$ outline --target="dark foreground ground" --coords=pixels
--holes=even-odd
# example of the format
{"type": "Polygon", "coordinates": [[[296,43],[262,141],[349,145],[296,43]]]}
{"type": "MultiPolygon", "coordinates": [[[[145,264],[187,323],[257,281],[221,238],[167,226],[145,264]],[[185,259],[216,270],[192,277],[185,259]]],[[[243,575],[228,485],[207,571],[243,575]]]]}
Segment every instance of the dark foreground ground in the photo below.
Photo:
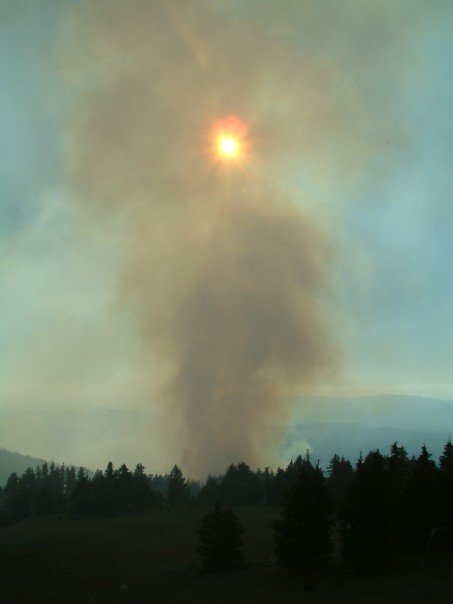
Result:
{"type": "Polygon", "coordinates": [[[160,603],[244,603],[371,604],[453,604],[453,554],[440,553],[405,560],[399,566],[366,575],[338,568],[322,576],[294,577],[275,566],[271,520],[277,516],[278,510],[259,508],[236,509],[243,522],[246,559],[252,563],[248,569],[216,575],[199,575],[198,568],[196,529],[205,510],[158,511],[130,517],[100,520],[74,520],[70,518],[30,520],[0,530],[0,603],[106,603],[122,601],[160,603]]]}

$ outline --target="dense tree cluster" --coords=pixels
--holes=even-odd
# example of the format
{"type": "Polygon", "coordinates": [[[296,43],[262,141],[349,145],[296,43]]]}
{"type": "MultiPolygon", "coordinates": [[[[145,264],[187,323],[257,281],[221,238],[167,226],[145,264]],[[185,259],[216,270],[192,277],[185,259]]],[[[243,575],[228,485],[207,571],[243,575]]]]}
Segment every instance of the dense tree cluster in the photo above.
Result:
{"type": "Polygon", "coordinates": [[[337,527],[337,542],[340,546],[343,559],[359,567],[374,565],[395,556],[413,552],[426,552],[430,547],[453,547],[453,444],[448,440],[437,466],[426,447],[422,446],[420,455],[410,460],[404,447],[392,444],[389,455],[384,455],[378,450],[370,451],[364,459],[361,455],[354,469],[349,461],[335,454],[330,462],[326,479],[319,465],[313,466],[309,454],[290,462],[286,469],[279,468],[275,473],[269,470],[253,472],[245,463],[230,466],[224,477],[209,477],[200,491],[199,501],[206,505],[218,501],[228,505],[282,504],[281,518],[274,521],[275,549],[278,561],[282,566],[301,571],[326,565],[333,550],[332,528],[337,527]]]}
{"type": "Polygon", "coordinates": [[[332,513],[334,508],[333,496],[327,487],[323,473],[319,466],[314,467],[307,463],[300,470],[296,482],[287,493],[280,519],[273,522],[275,533],[275,553],[280,564],[285,567],[296,570],[324,566],[328,560],[333,548],[331,536],[331,528],[333,521],[332,513]]]}
{"type": "Polygon", "coordinates": [[[45,463],[35,468],[29,468],[19,477],[16,472],[11,474],[4,488],[0,488],[0,524],[11,524],[27,517],[68,512],[79,515],[96,517],[109,516],[165,506],[180,507],[197,500],[200,488],[199,483],[185,479],[180,469],[175,465],[169,474],[162,474],[149,475],[145,473],[143,464],[138,464],[132,472],[125,464],[116,469],[110,461],[104,471],[98,470],[94,473],[87,472],[86,468],[45,463]]]}
{"type": "Polygon", "coordinates": [[[70,503],[69,510],[79,514],[93,516],[110,516],[129,512],[161,507],[162,503],[162,496],[152,486],[152,477],[145,474],[143,465],[138,464],[132,473],[123,463],[116,471],[110,461],[104,473],[98,469],[90,479],[83,469],[79,470],[78,477],[70,503]]]}
{"type": "Polygon", "coordinates": [[[29,468],[19,477],[16,473],[11,474],[4,488],[0,490],[0,520],[2,524],[9,524],[23,519],[29,516],[37,516],[65,512],[93,516],[105,516],[119,514],[129,511],[160,507],[162,503],[162,496],[153,486],[153,477],[145,474],[143,465],[138,464],[132,473],[124,464],[116,470],[110,461],[104,472],[97,470],[92,477],[83,467],[77,469],[73,466],[58,465],[45,463],[35,469],[29,468]]]}
{"type": "Polygon", "coordinates": [[[198,549],[202,562],[202,570],[206,572],[225,570],[242,567],[244,563],[242,548],[243,543],[242,539],[243,529],[239,518],[234,514],[230,508],[221,509],[218,503],[214,507],[213,511],[206,514],[202,519],[198,534],[200,545],[198,549]]]}
{"type": "MultiPolygon", "coordinates": [[[[233,506],[281,506],[281,518],[274,522],[276,555],[284,567],[301,569],[324,564],[332,552],[331,531],[335,528],[343,558],[355,565],[372,565],[395,555],[449,545],[453,542],[453,444],[448,440],[437,465],[424,445],[418,457],[409,458],[405,448],[394,442],[387,456],[376,450],[359,459],[354,469],[349,461],[335,454],[329,463],[326,479],[319,465],[313,465],[308,453],[293,460],[284,468],[253,471],[245,462],[230,465],[223,476],[209,476],[203,485],[186,479],[177,465],[167,475],[147,475],[140,463],[132,472],[124,464],[116,469],[110,461],[105,470],[89,474],[85,469],[44,463],[35,469],[28,468],[22,475],[11,474],[5,487],[0,490],[0,523],[4,525],[32,516],[68,512],[79,515],[96,517],[109,516],[165,506],[178,508],[189,505],[210,506],[215,510],[205,517],[199,534],[204,568],[215,567],[209,552],[218,552],[223,538],[228,542],[224,547],[240,546],[241,528],[228,510],[233,506]]],[[[228,567],[226,560],[217,563],[228,567]]]]}
{"type": "Polygon", "coordinates": [[[331,533],[334,524],[338,528],[343,559],[357,567],[371,567],[401,555],[426,552],[431,548],[453,547],[453,444],[448,440],[437,466],[424,444],[418,457],[409,458],[404,447],[392,444],[389,455],[384,455],[378,450],[370,451],[364,459],[361,455],[354,471],[350,463],[337,455],[333,457],[328,468],[329,476],[325,479],[320,468],[311,466],[307,458],[300,471],[295,485],[287,491],[281,519],[274,522],[276,555],[281,565],[293,569],[304,570],[325,564],[333,548],[331,533]]]}
{"type": "Polygon", "coordinates": [[[35,469],[29,468],[19,477],[16,472],[10,475],[4,488],[0,490],[1,523],[6,524],[18,521],[32,515],[37,516],[52,513],[61,512],[69,506],[77,483],[76,467],[68,467],[44,463],[35,469]]]}
{"type": "Polygon", "coordinates": [[[410,459],[404,447],[392,444],[389,455],[382,455],[379,450],[370,451],[364,460],[361,455],[354,470],[349,461],[334,455],[329,465],[327,480],[318,464],[314,467],[308,454],[291,462],[286,469],[253,473],[245,463],[229,467],[223,479],[209,477],[199,496],[204,502],[215,499],[234,505],[279,502],[283,494],[281,518],[273,522],[275,534],[275,551],[279,564],[290,569],[302,571],[321,567],[327,563],[333,550],[332,528],[337,526],[343,558],[357,566],[370,566],[399,555],[414,552],[426,552],[430,547],[453,546],[453,444],[448,440],[437,466],[423,444],[419,457],[410,459]]]}
{"type": "Polygon", "coordinates": [[[379,450],[369,452],[367,456],[358,460],[352,481],[345,498],[344,505],[339,509],[342,522],[343,556],[357,565],[371,565],[399,554],[415,551],[426,551],[429,547],[440,546],[442,542],[451,543],[453,531],[453,447],[450,441],[445,446],[438,467],[424,445],[418,458],[409,459],[404,448],[394,443],[388,456],[382,455],[379,450]]]}
{"type": "Polygon", "coordinates": [[[278,468],[276,472],[266,467],[264,471],[259,469],[254,472],[244,461],[236,465],[232,464],[228,467],[224,476],[215,477],[210,475],[199,491],[198,502],[204,505],[214,505],[215,501],[227,506],[258,505],[266,505],[277,506],[282,504],[288,490],[296,483],[298,475],[304,467],[311,466],[310,458],[308,451],[304,458],[299,455],[295,460],[291,460],[286,468],[278,468]]]}

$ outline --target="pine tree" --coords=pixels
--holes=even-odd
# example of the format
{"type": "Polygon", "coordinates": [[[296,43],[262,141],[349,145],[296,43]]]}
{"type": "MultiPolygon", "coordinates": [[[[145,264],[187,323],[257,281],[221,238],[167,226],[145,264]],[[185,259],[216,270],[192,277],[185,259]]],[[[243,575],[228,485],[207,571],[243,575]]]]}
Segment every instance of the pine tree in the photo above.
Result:
{"type": "Polygon", "coordinates": [[[221,499],[228,505],[251,505],[259,503],[262,499],[262,488],[259,480],[249,466],[245,462],[241,462],[236,466],[232,463],[228,468],[221,485],[221,499]]]}
{"type": "Polygon", "coordinates": [[[445,445],[439,461],[440,469],[440,506],[441,521],[443,526],[451,530],[453,529],[453,511],[452,507],[453,497],[453,445],[450,438],[445,445]]]}
{"type": "Polygon", "coordinates": [[[354,476],[354,471],[350,462],[343,457],[340,458],[338,454],[335,454],[330,461],[328,469],[329,476],[327,482],[327,484],[334,497],[337,502],[343,502],[345,498],[347,490],[354,476]]]}
{"type": "Polygon", "coordinates": [[[77,474],[77,481],[74,489],[70,506],[71,510],[78,514],[85,515],[92,514],[92,500],[91,496],[92,492],[91,487],[91,483],[83,467],[80,467],[77,474]]]}
{"type": "Polygon", "coordinates": [[[284,507],[281,513],[282,518],[273,522],[275,533],[275,550],[279,564],[284,567],[300,571],[322,566],[326,563],[332,551],[331,530],[333,504],[331,496],[327,488],[323,474],[319,466],[313,467],[306,466],[298,475],[297,483],[288,491],[284,507]]]}
{"type": "Polygon", "coordinates": [[[113,465],[112,461],[109,461],[106,468],[104,472],[105,484],[106,508],[106,514],[115,514],[117,511],[116,499],[114,490],[115,488],[116,477],[117,475],[113,465]]]}
{"type": "Polygon", "coordinates": [[[42,483],[38,489],[35,502],[35,513],[38,515],[44,515],[52,513],[54,510],[54,500],[52,492],[49,485],[49,481],[47,480],[42,483]]]}
{"type": "Polygon", "coordinates": [[[98,516],[110,515],[112,506],[111,499],[107,491],[107,481],[101,470],[97,470],[91,480],[91,510],[93,515],[98,516]]]}
{"type": "Polygon", "coordinates": [[[220,489],[219,482],[215,476],[208,475],[206,482],[202,487],[199,494],[198,498],[198,502],[202,505],[212,506],[219,500],[220,494],[220,489]]]}
{"type": "Polygon", "coordinates": [[[406,512],[405,507],[405,499],[411,471],[411,467],[408,455],[404,447],[400,446],[396,442],[391,445],[390,454],[387,460],[388,488],[388,507],[387,505],[389,542],[388,547],[389,553],[399,553],[405,546],[406,536],[405,534],[407,529],[405,519],[406,512]]]}
{"type": "Polygon", "coordinates": [[[431,539],[434,529],[440,525],[440,478],[439,471],[425,445],[423,445],[419,456],[416,460],[408,483],[408,487],[405,496],[406,524],[406,545],[422,551],[431,539]]]}
{"type": "Polygon", "coordinates": [[[189,501],[189,492],[187,483],[179,467],[176,464],[171,471],[168,479],[167,496],[167,502],[172,507],[179,507],[187,505],[189,501]]]}
{"type": "Polygon", "coordinates": [[[241,568],[244,564],[244,558],[241,550],[243,543],[242,541],[243,529],[239,518],[228,508],[221,510],[218,502],[212,512],[208,513],[202,518],[200,527],[197,532],[200,540],[200,545],[198,549],[202,562],[202,570],[206,572],[215,571],[221,571],[236,568],[241,568]]]}
{"type": "Polygon", "coordinates": [[[394,536],[391,532],[390,513],[391,495],[386,458],[377,450],[370,451],[363,461],[361,456],[357,464],[354,479],[349,488],[341,514],[343,522],[342,533],[342,541],[344,557],[359,566],[370,566],[388,554],[390,546],[393,542],[394,536]]]}
{"type": "Polygon", "coordinates": [[[137,464],[133,474],[132,493],[132,505],[135,510],[143,510],[148,507],[154,507],[152,504],[152,495],[157,495],[151,490],[148,478],[144,471],[144,467],[141,463],[137,464]]]}
{"type": "Polygon", "coordinates": [[[124,463],[122,464],[115,474],[114,490],[113,491],[116,508],[116,512],[122,514],[130,510],[133,497],[132,490],[133,492],[133,475],[124,463]]]}
{"type": "Polygon", "coordinates": [[[65,468],[64,487],[64,492],[66,505],[71,499],[76,485],[77,479],[76,470],[74,466],[65,468]]]}
{"type": "Polygon", "coordinates": [[[8,479],[4,491],[4,520],[6,524],[19,521],[30,515],[31,511],[31,491],[24,482],[16,473],[12,473],[8,479]]]}

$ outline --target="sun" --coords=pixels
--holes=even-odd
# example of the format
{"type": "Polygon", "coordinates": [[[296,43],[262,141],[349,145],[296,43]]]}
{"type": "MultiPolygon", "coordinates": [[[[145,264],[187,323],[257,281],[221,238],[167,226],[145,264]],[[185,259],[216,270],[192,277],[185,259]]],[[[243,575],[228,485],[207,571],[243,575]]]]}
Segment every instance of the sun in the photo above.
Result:
{"type": "Polygon", "coordinates": [[[215,163],[243,164],[246,159],[247,143],[247,128],[244,122],[236,116],[230,115],[215,121],[211,130],[211,155],[215,163]]]}
{"type": "Polygon", "coordinates": [[[219,137],[218,144],[219,152],[223,155],[227,157],[232,157],[236,155],[239,151],[239,147],[237,139],[233,138],[234,137],[221,135],[219,137]]]}

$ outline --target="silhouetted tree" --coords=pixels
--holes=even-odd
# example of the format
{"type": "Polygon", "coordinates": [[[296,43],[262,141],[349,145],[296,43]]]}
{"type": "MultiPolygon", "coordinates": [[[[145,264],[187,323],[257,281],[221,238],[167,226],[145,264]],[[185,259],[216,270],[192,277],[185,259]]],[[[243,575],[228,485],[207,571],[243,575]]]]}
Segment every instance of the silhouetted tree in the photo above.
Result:
{"type": "Polygon", "coordinates": [[[69,508],[77,514],[88,515],[92,513],[91,488],[90,481],[85,470],[81,466],[77,474],[77,480],[72,497],[72,500],[69,508]]]}
{"type": "Polygon", "coordinates": [[[341,457],[337,454],[335,454],[330,461],[328,468],[328,475],[327,484],[336,501],[339,502],[343,502],[345,498],[347,490],[354,477],[354,471],[350,462],[343,457],[341,457]]]}
{"type": "Polygon", "coordinates": [[[46,515],[52,513],[54,510],[54,501],[53,494],[50,488],[48,480],[44,480],[40,485],[37,492],[35,502],[35,511],[36,515],[46,515]]]}
{"type": "Polygon", "coordinates": [[[283,470],[279,468],[276,474],[274,497],[272,503],[277,505],[281,505],[284,503],[287,492],[297,483],[300,473],[305,470],[310,472],[314,468],[311,462],[309,449],[307,449],[304,458],[300,455],[297,456],[294,461],[291,459],[287,467],[283,470]]]}
{"type": "Polygon", "coordinates": [[[35,472],[32,468],[27,468],[23,475],[21,477],[19,481],[20,486],[23,491],[23,499],[22,503],[23,507],[23,513],[27,515],[31,515],[35,514],[37,483],[35,472]]]}
{"type": "Polygon", "coordinates": [[[113,482],[115,478],[115,470],[112,461],[108,461],[104,475],[105,477],[108,482],[113,483],[113,482]]]}
{"type": "Polygon", "coordinates": [[[199,537],[200,543],[198,550],[201,557],[203,571],[220,571],[234,568],[238,568],[244,565],[244,558],[241,549],[243,544],[242,540],[243,530],[240,520],[229,508],[221,510],[217,502],[213,511],[208,513],[202,518],[200,527],[197,532],[199,537]]]}
{"type": "Polygon", "coordinates": [[[439,506],[441,523],[445,527],[453,531],[453,445],[450,438],[445,445],[439,460],[440,472],[439,477],[440,499],[439,506]]]}
{"type": "Polygon", "coordinates": [[[261,483],[255,474],[245,462],[241,462],[236,466],[232,463],[228,468],[221,485],[221,500],[227,505],[252,505],[262,502],[263,496],[261,483]]]}
{"type": "Polygon", "coordinates": [[[44,481],[48,478],[49,474],[49,467],[47,462],[44,462],[41,467],[40,470],[40,474],[39,479],[43,481],[44,481]]]}
{"type": "Polygon", "coordinates": [[[274,491],[275,475],[273,471],[267,466],[261,476],[261,481],[263,497],[263,504],[272,504],[274,500],[274,491]]]}
{"type": "Polygon", "coordinates": [[[90,482],[90,514],[96,516],[107,516],[113,514],[113,509],[112,492],[108,490],[108,486],[106,477],[103,474],[101,470],[97,470],[92,478],[90,482]]]}
{"type": "Polygon", "coordinates": [[[389,457],[387,459],[388,483],[388,505],[387,510],[388,516],[389,554],[400,552],[405,546],[405,541],[406,525],[405,518],[407,511],[405,505],[407,488],[411,473],[411,463],[404,447],[396,442],[392,444],[389,457]]]}
{"type": "Polygon", "coordinates": [[[200,481],[189,479],[188,481],[187,479],[187,484],[189,492],[189,500],[192,501],[196,501],[200,493],[201,488],[202,484],[200,481]]]}
{"type": "Polygon", "coordinates": [[[6,524],[19,521],[25,518],[31,514],[31,507],[32,503],[31,496],[31,492],[16,473],[12,473],[8,479],[4,489],[4,521],[6,524]]]}
{"type": "Polygon", "coordinates": [[[147,477],[144,471],[144,466],[141,464],[137,464],[134,471],[133,475],[132,488],[132,505],[135,510],[142,510],[147,507],[148,497],[148,493],[150,489],[147,477]]]}
{"type": "Polygon", "coordinates": [[[53,462],[52,462],[49,469],[49,476],[46,485],[50,495],[50,513],[55,513],[63,511],[64,501],[64,466],[58,466],[53,462]]]}
{"type": "Polygon", "coordinates": [[[364,461],[360,456],[357,464],[354,478],[347,493],[341,516],[343,520],[342,537],[343,551],[345,558],[360,566],[366,566],[371,565],[389,553],[389,547],[393,547],[393,540],[394,536],[391,532],[391,526],[389,522],[389,510],[391,503],[391,490],[388,475],[386,458],[377,450],[369,452],[364,461]]]}
{"type": "Polygon", "coordinates": [[[66,506],[71,499],[76,485],[77,479],[76,470],[77,469],[73,466],[65,468],[64,485],[64,497],[66,506]]]}
{"type": "Polygon", "coordinates": [[[273,522],[275,533],[275,551],[279,564],[287,568],[301,571],[324,565],[330,556],[332,549],[331,531],[333,504],[332,498],[327,488],[323,474],[318,465],[314,469],[311,465],[303,467],[299,472],[296,484],[288,491],[283,509],[281,513],[282,518],[273,522]]]}
{"type": "Polygon", "coordinates": [[[152,489],[164,496],[167,494],[168,488],[168,483],[169,475],[154,474],[156,475],[150,475],[149,478],[150,485],[152,489]]]}
{"type": "Polygon", "coordinates": [[[117,475],[113,465],[112,461],[109,461],[104,472],[104,477],[105,481],[104,483],[106,503],[106,514],[115,514],[117,511],[117,507],[115,499],[115,483],[117,475]]]}
{"type": "Polygon", "coordinates": [[[123,514],[130,510],[132,500],[133,478],[132,474],[125,464],[122,464],[119,469],[115,473],[115,479],[114,483],[113,496],[115,504],[115,513],[123,514]]]}
{"type": "Polygon", "coordinates": [[[171,471],[168,479],[167,498],[168,504],[172,507],[178,507],[188,505],[189,499],[189,492],[186,480],[183,476],[181,469],[176,464],[171,471]]]}
{"type": "Polygon", "coordinates": [[[411,469],[411,464],[408,455],[404,446],[398,446],[398,442],[394,442],[391,446],[390,450],[390,454],[388,458],[388,465],[390,480],[398,486],[398,489],[402,491],[407,483],[411,469]]]}
{"type": "Polygon", "coordinates": [[[198,502],[203,505],[213,506],[215,503],[220,501],[220,487],[218,479],[214,476],[208,475],[206,482],[201,488],[198,498],[198,502]]]}
{"type": "Polygon", "coordinates": [[[434,529],[440,525],[440,480],[439,471],[425,445],[423,445],[419,456],[416,460],[409,480],[405,498],[406,519],[405,528],[405,544],[420,551],[426,548],[433,535],[434,529]]]}

